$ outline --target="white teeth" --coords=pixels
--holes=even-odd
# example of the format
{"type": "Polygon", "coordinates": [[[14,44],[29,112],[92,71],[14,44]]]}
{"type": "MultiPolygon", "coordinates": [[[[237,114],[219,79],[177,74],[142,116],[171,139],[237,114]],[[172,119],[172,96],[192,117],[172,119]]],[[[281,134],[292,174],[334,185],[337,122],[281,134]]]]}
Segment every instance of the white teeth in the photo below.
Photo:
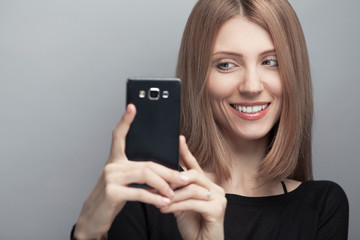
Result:
{"type": "Polygon", "coordinates": [[[265,104],[263,105],[251,106],[247,106],[233,105],[235,108],[236,109],[241,112],[248,113],[256,113],[261,111],[265,109],[269,104],[265,104]]]}

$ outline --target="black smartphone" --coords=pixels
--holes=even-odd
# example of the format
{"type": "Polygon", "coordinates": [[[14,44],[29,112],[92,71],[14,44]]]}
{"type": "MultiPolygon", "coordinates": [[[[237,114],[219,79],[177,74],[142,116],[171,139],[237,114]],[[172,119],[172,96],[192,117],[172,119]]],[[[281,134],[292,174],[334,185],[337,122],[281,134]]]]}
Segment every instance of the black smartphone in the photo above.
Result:
{"type": "Polygon", "coordinates": [[[127,81],[127,91],[126,104],[133,103],[136,107],[137,113],[126,137],[126,144],[125,151],[129,160],[138,161],[153,161],[161,164],[167,167],[178,170],[180,121],[181,91],[181,81],[177,78],[129,78],[127,81]]]}

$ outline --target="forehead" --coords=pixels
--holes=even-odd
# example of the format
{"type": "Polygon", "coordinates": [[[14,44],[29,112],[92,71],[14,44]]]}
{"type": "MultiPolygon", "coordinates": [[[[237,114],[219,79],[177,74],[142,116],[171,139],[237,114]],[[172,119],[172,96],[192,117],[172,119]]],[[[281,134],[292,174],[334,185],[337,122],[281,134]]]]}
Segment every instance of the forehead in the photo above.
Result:
{"type": "Polygon", "coordinates": [[[269,33],[260,26],[244,17],[240,16],[235,16],[224,23],[221,27],[215,39],[214,52],[224,51],[228,51],[233,52],[244,54],[250,54],[264,51],[274,49],[274,45],[269,33]]]}

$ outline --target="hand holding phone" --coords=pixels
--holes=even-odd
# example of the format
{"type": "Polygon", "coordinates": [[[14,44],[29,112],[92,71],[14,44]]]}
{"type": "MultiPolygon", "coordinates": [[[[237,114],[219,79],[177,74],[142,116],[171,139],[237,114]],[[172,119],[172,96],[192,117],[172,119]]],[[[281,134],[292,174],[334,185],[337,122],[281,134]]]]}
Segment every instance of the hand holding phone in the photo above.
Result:
{"type": "Polygon", "coordinates": [[[153,205],[159,208],[169,205],[174,194],[172,186],[183,186],[188,184],[188,180],[183,178],[180,172],[178,171],[153,162],[147,161],[138,162],[134,161],[129,161],[125,153],[125,141],[127,133],[137,114],[134,104],[129,104],[120,121],[113,131],[113,138],[109,158],[102,172],[96,185],[91,193],[85,201],[76,225],[74,236],[77,239],[99,239],[104,236],[110,228],[114,219],[123,208],[127,201],[137,201],[153,205]],[[157,191],[149,191],[143,188],[135,188],[130,185],[133,183],[144,183],[157,191]]]}

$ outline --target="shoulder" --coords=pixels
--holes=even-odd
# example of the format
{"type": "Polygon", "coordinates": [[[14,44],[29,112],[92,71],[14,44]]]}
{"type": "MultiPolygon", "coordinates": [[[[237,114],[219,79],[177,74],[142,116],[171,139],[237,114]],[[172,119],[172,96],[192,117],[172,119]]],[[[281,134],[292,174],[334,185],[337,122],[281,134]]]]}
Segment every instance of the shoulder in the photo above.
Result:
{"type": "Polygon", "coordinates": [[[311,205],[318,214],[319,226],[318,236],[322,239],[347,239],[348,230],[349,214],[349,205],[348,200],[346,194],[341,186],[334,182],[330,181],[308,181],[302,183],[304,190],[303,196],[307,202],[311,205]]]}
{"type": "Polygon", "coordinates": [[[346,194],[345,193],[342,187],[338,184],[334,182],[330,181],[308,181],[301,183],[304,184],[307,191],[308,192],[318,197],[322,197],[321,196],[326,198],[347,200],[346,194]]]}
{"type": "Polygon", "coordinates": [[[326,203],[330,204],[333,203],[340,203],[347,204],[348,201],[345,192],[341,186],[335,182],[323,180],[319,181],[307,181],[301,182],[289,179],[284,181],[286,185],[288,192],[294,195],[302,198],[313,205],[317,205],[318,207],[322,206],[326,203]]]}
{"type": "Polygon", "coordinates": [[[311,194],[317,193],[319,194],[323,194],[327,195],[328,194],[345,195],[345,193],[341,187],[336,183],[331,181],[308,181],[302,182],[290,179],[289,179],[284,180],[284,181],[286,185],[288,192],[291,192],[297,189],[306,188],[307,192],[311,191],[311,194]]]}
{"type": "Polygon", "coordinates": [[[307,181],[302,183],[304,192],[303,191],[303,196],[305,200],[315,208],[316,208],[321,217],[325,221],[329,218],[335,215],[343,219],[348,219],[349,205],[348,200],[345,192],[342,187],[338,184],[334,182],[330,181],[307,181]]]}

